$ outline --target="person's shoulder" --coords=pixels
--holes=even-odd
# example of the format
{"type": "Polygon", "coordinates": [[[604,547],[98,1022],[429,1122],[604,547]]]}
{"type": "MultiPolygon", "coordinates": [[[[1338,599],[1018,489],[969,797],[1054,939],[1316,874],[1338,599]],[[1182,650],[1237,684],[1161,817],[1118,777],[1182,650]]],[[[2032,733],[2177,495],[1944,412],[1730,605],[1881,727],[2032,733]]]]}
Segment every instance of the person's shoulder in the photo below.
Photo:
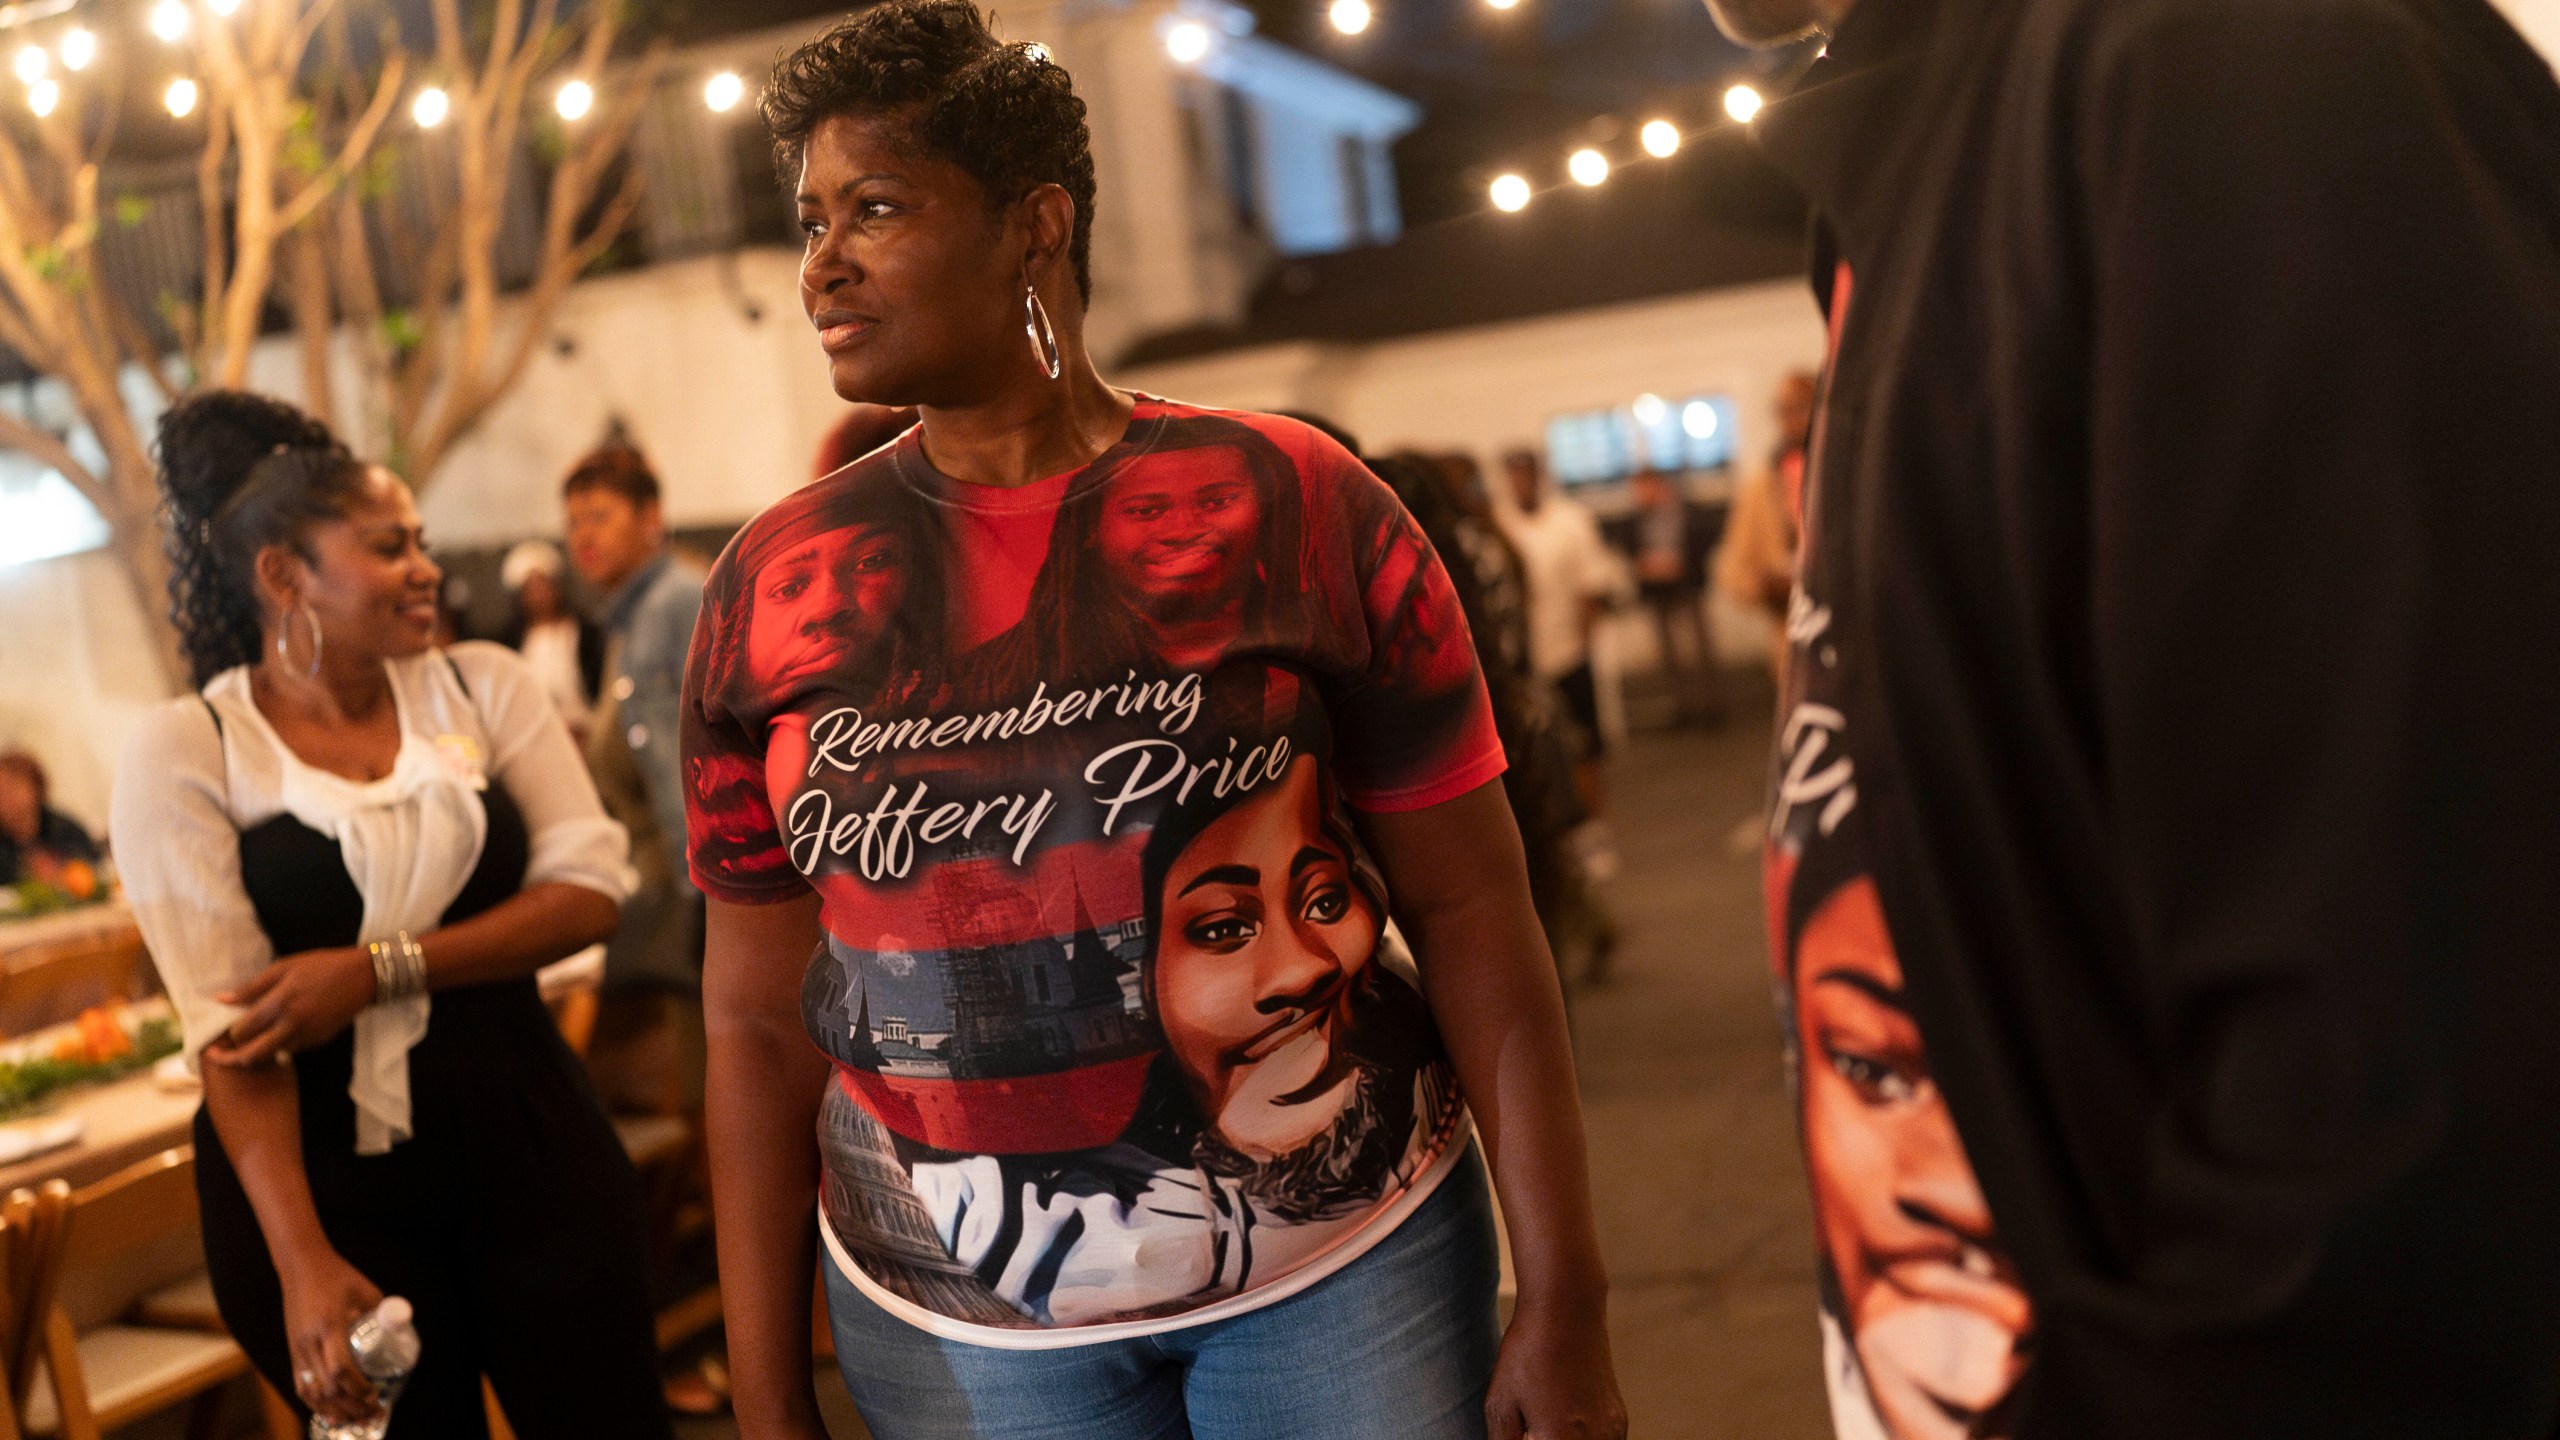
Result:
{"type": "Polygon", "coordinates": [[[439,664],[449,665],[474,694],[486,694],[497,685],[521,683],[530,679],[529,672],[520,654],[507,646],[489,640],[463,640],[437,651],[430,651],[410,663],[432,667],[439,664]]]}
{"type": "Polygon", "coordinates": [[[219,767],[223,738],[216,715],[203,694],[193,692],[157,703],[142,712],[127,735],[117,766],[118,784],[138,773],[219,767]]]}
{"type": "Polygon", "coordinates": [[[1148,408],[1152,418],[1196,428],[1213,428],[1224,425],[1253,433],[1276,448],[1304,473],[1323,473],[1362,468],[1355,454],[1324,427],[1296,415],[1207,406],[1149,395],[1140,397],[1141,405],[1148,408]]]}

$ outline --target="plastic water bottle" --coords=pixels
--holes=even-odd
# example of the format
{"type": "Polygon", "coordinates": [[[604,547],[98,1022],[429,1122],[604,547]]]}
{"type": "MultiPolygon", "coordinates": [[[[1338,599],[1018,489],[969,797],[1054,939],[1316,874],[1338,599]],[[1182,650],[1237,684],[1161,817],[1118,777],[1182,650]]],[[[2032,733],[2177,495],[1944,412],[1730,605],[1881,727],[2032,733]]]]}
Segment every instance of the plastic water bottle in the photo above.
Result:
{"type": "Polygon", "coordinates": [[[310,1440],[383,1440],[389,1425],[391,1408],[420,1357],[421,1342],[413,1323],[413,1308],[407,1300],[395,1296],[384,1299],[374,1313],[357,1322],[350,1331],[349,1344],[359,1368],[373,1383],[378,1403],[376,1412],[365,1420],[349,1423],[334,1422],[316,1413],[309,1424],[310,1440]]]}

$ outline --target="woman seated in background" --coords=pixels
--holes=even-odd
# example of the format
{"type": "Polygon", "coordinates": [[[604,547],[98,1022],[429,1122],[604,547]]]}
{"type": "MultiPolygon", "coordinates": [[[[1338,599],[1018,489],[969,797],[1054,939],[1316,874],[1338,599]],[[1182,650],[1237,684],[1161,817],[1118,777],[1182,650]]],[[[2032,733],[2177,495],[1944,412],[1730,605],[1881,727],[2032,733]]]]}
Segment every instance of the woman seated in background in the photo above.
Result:
{"type": "Polygon", "coordinates": [[[304,1408],[347,1421],[373,1413],[374,1398],[347,1345],[348,1328],[387,1292],[413,1302],[424,1351],[389,1425],[392,1440],[478,1440],[488,1434],[480,1386],[484,1372],[521,1437],[671,1436],[656,1382],[639,1182],[539,995],[534,972],[611,934],[627,885],[627,836],[604,814],[574,746],[542,689],[512,652],[491,644],[432,649],[440,570],[426,555],[410,491],[388,471],[357,461],[317,420],[258,396],[219,391],[182,402],[160,424],[161,481],[175,530],[173,602],[198,692],[160,706],[141,723],[119,767],[112,821],[128,895],[204,1080],[194,1144],[209,1271],[223,1319],[267,1379],[304,1408]]]}
{"type": "Polygon", "coordinates": [[[23,749],[0,752],[0,885],[15,885],[29,879],[62,886],[72,865],[94,864],[101,854],[93,838],[74,819],[50,807],[48,776],[39,761],[23,749]]]}

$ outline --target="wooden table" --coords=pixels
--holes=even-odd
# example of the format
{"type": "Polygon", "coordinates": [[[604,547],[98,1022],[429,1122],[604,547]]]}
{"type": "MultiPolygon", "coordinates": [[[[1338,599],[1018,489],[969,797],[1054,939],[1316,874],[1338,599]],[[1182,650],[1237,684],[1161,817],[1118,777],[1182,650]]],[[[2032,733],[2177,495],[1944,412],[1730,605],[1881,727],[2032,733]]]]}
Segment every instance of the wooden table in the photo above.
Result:
{"type": "Polygon", "coordinates": [[[29,919],[0,922],[0,1037],[21,1035],[75,1018],[82,1011],[111,1001],[140,999],[156,991],[158,984],[130,910],[117,900],[29,919]]]}
{"type": "Polygon", "coordinates": [[[202,1100],[197,1089],[174,1092],[163,1089],[147,1071],[105,1084],[71,1091],[30,1118],[46,1120],[77,1115],[87,1124],[81,1141],[0,1168],[0,1196],[20,1186],[32,1187],[59,1176],[76,1188],[105,1177],[141,1159],[189,1140],[193,1117],[202,1100]]]}

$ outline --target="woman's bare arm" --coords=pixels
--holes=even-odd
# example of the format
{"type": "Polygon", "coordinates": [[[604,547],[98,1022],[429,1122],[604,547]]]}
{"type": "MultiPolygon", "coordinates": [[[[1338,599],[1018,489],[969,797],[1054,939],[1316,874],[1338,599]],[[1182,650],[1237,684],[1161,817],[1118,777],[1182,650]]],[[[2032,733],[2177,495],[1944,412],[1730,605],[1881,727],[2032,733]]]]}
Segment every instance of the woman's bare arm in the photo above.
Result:
{"type": "Polygon", "coordinates": [[[322,1228],[303,1161],[296,1080],[293,1070],[270,1063],[250,1070],[210,1065],[202,1069],[206,1106],[223,1148],[248,1197],[282,1285],[287,1335],[297,1373],[296,1389],[307,1404],[340,1419],[355,1420],[369,1413],[372,1390],[347,1345],[349,1327],[382,1298],[377,1288],[339,1255],[322,1228]]]}
{"type": "Polygon", "coordinates": [[[815,1216],[819,1166],[814,1129],[829,1063],[804,1032],[799,999],[806,965],[820,937],[817,896],[766,906],[741,906],[710,900],[704,983],[708,1054],[706,1105],[718,1251],[737,1417],[744,1440],[825,1440],[812,1384],[812,1289],[818,1256],[815,1216]]]}
{"type": "MultiPolygon", "coordinates": [[[[479,915],[416,938],[424,954],[430,991],[522,977],[613,935],[619,908],[607,896],[578,884],[555,882],[533,885],[479,915]]],[[[356,946],[310,951],[283,958],[219,999],[243,1012],[224,1035],[206,1046],[203,1059],[217,1066],[262,1068],[279,1055],[323,1043],[348,1026],[377,996],[376,977],[366,948],[356,946]]]]}
{"type": "Polygon", "coordinates": [[[1518,1301],[1487,1406],[1493,1437],[1623,1437],[1626,1421],[1613,1376],[1606,1327],[1606,1276],[1596,1236],[1576,1082],[1558,976],[1531,901],[1522,844],[1498,779],[1450,801],[1414,812],[1363,816],[1363,831],[1388,877],[1397,919],[1415,949],[1425,992],[1486,1147],[1507,1225],[1518,1282],[1518,1301]]]}

